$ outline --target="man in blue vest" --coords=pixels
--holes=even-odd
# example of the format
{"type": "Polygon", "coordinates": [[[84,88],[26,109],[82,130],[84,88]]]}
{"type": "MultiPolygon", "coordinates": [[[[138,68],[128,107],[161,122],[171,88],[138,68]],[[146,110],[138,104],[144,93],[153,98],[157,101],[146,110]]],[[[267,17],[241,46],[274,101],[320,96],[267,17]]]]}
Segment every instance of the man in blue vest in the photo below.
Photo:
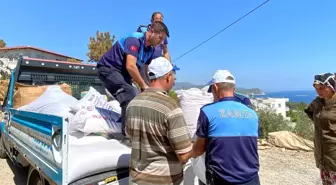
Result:
{"type": "Polygon", "coordinates": [[[114,43],[110,50],[105,53],[98,62],[97,67],[100,79],[103,83],[105,87],[114,97],[120,104],[122,111],[121,117],[122,127],[122,133],[125,137],[125,113],[128,103],[136,96],[134,88],[132,85],[132,80],[140,86],[141,91],[149,87],[139,73],[139,69],[144,68],[146,72],[153,57],[154,47],[159,45],[169,34],[168,28],[166,26],[163,22],[154,22],[148,30],[145,33],[135,32],[123,38],[114,43]]]}
{"type": "Polygon", "coordinates": [[[212,92],[215,102],[207,105],[201,108],[196,132],[197,138],[193,148],[193,157],[197,157],[205,154],[206,178],[207,184],[212,185],[260,185],[258,172],[259,170],[259,163],[257,139],[259,135],[259,122],[258,117],[255,111],[244,104],[235,95],[235,80],[232,74],[226,70],[217,70],[209,84],[209,92],[212,92]]]}
{"type": "MultiPolygon", "coordinates": [[[[155,52],[154,50],[153,58],[161,57],[162,56],[171,61],[170,55],[169,54],[167,44],[168,46],[168,40],[167,38],[163,40],[162,43],[155,47],[155,52]]],[[[151,24],[148,25],[140,25],[137,30],[137,32],[146,32],[149,28],[150,30],[151,25],[152,24],[157,21],[163,22],[163,14],[160,12],[154,12],[151,17],[151,24]]]]}
{"type": "MultiPolygon", "coordinates": [[[[153,55],[153,59],[163,56],[164,57],[170,61],[171,61],[170,55],[169,54],[167,44],[168,46],[168,41],[166,37],[158,46],[155,47],[153,55]]],[[[150,29],[151,25],[152,24],[157,21],[163,22],[163,14],[160,12],[154,12],[151,17],[151,24],[147,25],[140,25],[137,30],[137,32],[143,32],[141,33],[147,32],[148,29],[150,29]]],[[[147,75],[145,70],[143,69],[142,68],[140,72],[145,81],[149,86],[150,82],[149,79],[145,78],[147,75]]]]}

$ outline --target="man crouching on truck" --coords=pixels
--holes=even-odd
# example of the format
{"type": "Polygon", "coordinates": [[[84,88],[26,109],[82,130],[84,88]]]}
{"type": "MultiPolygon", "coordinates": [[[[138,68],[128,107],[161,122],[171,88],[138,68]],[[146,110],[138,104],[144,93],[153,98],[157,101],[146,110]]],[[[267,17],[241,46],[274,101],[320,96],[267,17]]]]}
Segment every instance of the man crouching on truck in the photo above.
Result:
{"type": "Polygon", "coordinates": [[[192,145],[191,140],[182,110],[176,101],[167,95],[168,91],[172,88],[175,82],[175,72],[177,70],[165,57],[160,57],[153,60],[149,67],[149,77],[151,82],[150,87],[133,99],[129,104],[126,113],[126,133],[132,142],[132,146],[129,183],[131,185],[180,185],[183,181],[183,164],[187,162],[191,156],[192,145]]]}
{"type": "MultiPolygon", "coordinates": [[[[154,47],[160,44],[167,37],[169,37],[169,31],[165,24],[161,22],[154,22],[149,30],[144,33],[135,32],[126,37],[122,38],[115,43],[109,51],[105,53],[99,61],[97,65],[100,80],[102,81],[105,87],[116,99],[120,104],[122,110],[121,115],[122,133],[125,137],[125,112],[128,104],[136,95],[135,89],[132,85],[132,79],[139,85],[142,91],[148,87],[144,80],[139,73],[139,68],[145,68],[146,71],[150,62],[151,62],[154,51],[154,47]]],[[[127,144],[128,140],[124,138],[124,142],[127,144]]]]}

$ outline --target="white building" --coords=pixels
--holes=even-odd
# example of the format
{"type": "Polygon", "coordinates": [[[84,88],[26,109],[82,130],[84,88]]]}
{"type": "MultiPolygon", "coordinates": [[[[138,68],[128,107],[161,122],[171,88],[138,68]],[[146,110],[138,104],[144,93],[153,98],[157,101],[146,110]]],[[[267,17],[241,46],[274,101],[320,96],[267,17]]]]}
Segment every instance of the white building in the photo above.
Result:
{"type": "Polygon", "coordinates": [[[255,99],[251,99],[251,103],[258,109],[260,109],[269,110],[274,112],[283,116],[284,119],[288,120],[291,118],[287,117],[286,112],[290,110],[289,109],[286,105],[286,102],[290,102],[288,98],[257,98],[255,99]]]}
{"type": "Polygon", "coordinates": [[[25,57],[34,58],[45,59],[61,61],[67,61],[67,59],[72,58],[77,60],[82,61],[82,60],[72,57],[57,53],[43,49],[35,47],[29,46],[20,46],[16,47],[10,47],[0,48],[0,58],[4,61],[9,61],[9,65],[12,66],[16,66],[17,61],[20,56],[25,57]]]}

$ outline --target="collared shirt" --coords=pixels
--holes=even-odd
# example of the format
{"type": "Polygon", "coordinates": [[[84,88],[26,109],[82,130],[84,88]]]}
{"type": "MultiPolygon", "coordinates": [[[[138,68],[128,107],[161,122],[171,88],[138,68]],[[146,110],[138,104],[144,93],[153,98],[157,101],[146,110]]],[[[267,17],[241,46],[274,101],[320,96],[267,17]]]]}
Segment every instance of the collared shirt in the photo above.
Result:
{"type": "Polygon", "coordinates": [[[239,99],[241,103],[242,103],[250,108],[252,108],[252,105],[250,99],[246,96],[240,93],[237,93],[237,91],[234,95],[235,97],[239,99]]]}
{"type": "Polygon", "coordinates": [[[153,56],[154,50],[155,49],[151,46],[145,47],[145,35],[142,33],[135,32],[128,36],[121,39],[114,43],[110,50],[107,51],[101,58],[98,63],[98,66],[112,67],[116,69],[122,73],[124,77],[129,78],[130,78],[130,76],[126,68],[126,57],[128,54],[133,56],[137,58],[137,66],[140,68],[144,64],[150,64],[151,61],[153,56]]]}
{"type": "Polygon", "coordinates": [[[126,134],[132,141],[132,146],[130,172],[130,184],[176,185],[181,183],[183,180],[183,166],[176,154],[183,154],[192,150],[191,138],[184,118],[182,110],[176,101],[168,96],[167,93],[156,89],[149,88],[134,98],[129,104],[126,111],[126,134]]]}
{"type": "MultiPolygon", "coordinates": [[[[153,55],[153,59],[158,58],[156,57],[161,57],[163,54],[163,49],[164,45],[168,45],[168,39],[166,38],[161,44],[155,47],[155,50],[153,55]]],[[[143,33],[147,32],[150,26],[150,24],[148,25],[140,25],[137,30],[137,32],[143,32],[143,33]]]]}
{"type": "Polygon", "coordinates": [[[198,137],[207,139],[206,152],[206,167],[211,169],[223,179],[231,183],[244,183],[253,179],[258,175],[259,165],[257,141],[259,133],[259,124],[258,117],[255,111],[241,103],[241,101],[235,97],[228,97],[222,99],[218,102],[206,105],[202,107],[200,112],[196,134],[198,137]]]}

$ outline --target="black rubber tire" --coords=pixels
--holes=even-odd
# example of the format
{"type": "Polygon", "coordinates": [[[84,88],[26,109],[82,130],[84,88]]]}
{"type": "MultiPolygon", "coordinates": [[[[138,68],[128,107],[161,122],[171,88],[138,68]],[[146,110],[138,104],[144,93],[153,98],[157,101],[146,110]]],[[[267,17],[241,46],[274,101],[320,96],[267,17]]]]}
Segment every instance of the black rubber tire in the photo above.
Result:
{"type": "Polygon", "coordinates": [[[32,174],[32,175],[29,180],[29,185],[43,185],[42,180],[38,172],[36,171],[35,170],[32,174]]]}
{"type": "Polygon", "coordinates": [[[7,158],[7,154],[4,147],[3,138],[1,134],[1,131],[0,134],[0,158],[3,159],[7,158]]]}

